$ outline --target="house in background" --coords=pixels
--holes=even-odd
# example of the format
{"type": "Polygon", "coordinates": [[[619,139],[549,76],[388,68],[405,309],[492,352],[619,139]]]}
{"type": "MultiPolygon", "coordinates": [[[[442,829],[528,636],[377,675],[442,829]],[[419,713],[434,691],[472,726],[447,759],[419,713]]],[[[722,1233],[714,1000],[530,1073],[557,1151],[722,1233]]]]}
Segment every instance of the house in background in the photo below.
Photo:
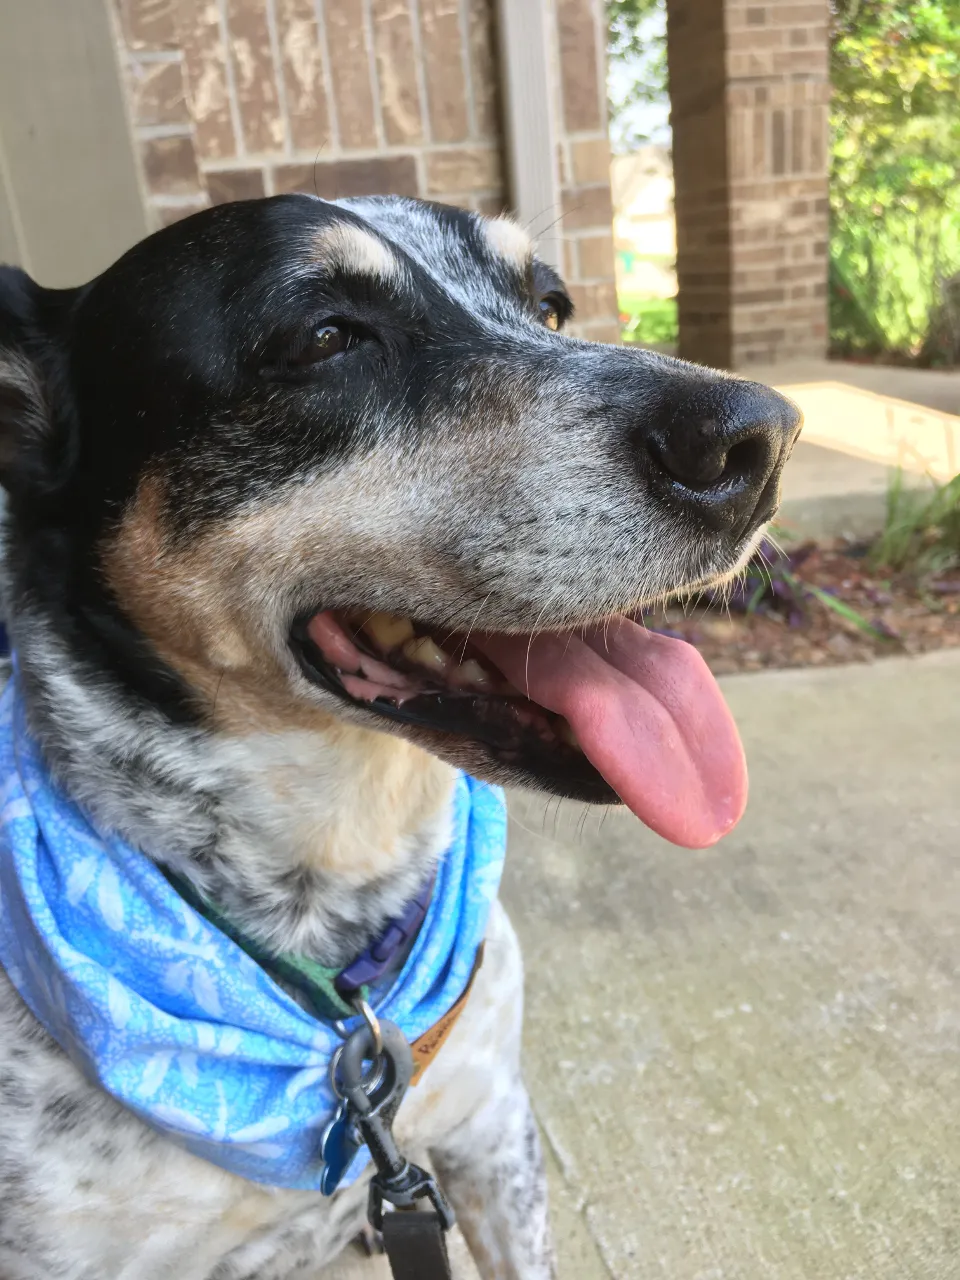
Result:
{"type": "Polygon", "coordinates": [[[614,155],[611,167],[611,181],[614,212],[613,223],[617,286],[622,305],[625,298],[673,298],[677,291],[676,260],[676,228],[673,169],[669,148],[661,145],[646,145],[626,155],[614,155]]]}
{"type": "MultiPolygon", "coordinates": [[[[90,277],[146,232],[215,202],[303,189],[327,197],[385,191],[414,195],[490,212],[509,206],[538,237],[543,255],[563,269],[577,305],[577,333],[608,342],[618,338],[605,89],[605,21],[603,0],[6,0],[0,11],[0,259],[19,261],[46,285],[74,284],[90,277]]],[[[672,92],[681,354],[721,366],[823,352],[826,340],[826,64],[828,1],[668,0],[668,50],[672,92]]]]}

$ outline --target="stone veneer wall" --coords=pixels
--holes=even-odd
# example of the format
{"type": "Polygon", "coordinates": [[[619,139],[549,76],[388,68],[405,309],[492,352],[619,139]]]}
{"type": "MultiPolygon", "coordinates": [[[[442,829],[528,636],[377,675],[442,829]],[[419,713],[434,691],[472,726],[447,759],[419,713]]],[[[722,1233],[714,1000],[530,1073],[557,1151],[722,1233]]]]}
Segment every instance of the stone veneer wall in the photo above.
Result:
{"type": "MultiPolygon", "coordinates": [[[[494,214],[506,205],[494,0],[114,0],[120,56],[151,223],[158,227],[216,202],[302,190],[328,198],[354,194],[393,193],[424,197],[494,214]]],[[[548,0],[553,20],[562,210],[544,211],[544,223],[562,216],[565,271],[578,308],[577,333],[612,342],[618,337],[606,120],[602,0],[548,0]]]]}

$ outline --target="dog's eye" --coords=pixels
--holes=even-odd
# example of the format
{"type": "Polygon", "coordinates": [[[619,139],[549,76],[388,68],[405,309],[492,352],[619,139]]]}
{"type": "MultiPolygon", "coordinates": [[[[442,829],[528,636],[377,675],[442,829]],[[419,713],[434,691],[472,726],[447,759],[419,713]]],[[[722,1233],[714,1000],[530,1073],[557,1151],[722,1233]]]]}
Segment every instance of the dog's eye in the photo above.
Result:
{"type": "Polygon", "coordinates": [[[317,327],[306,344],[288,363],[293,366],[301,367],[319,363],[347,350],[352,344],[353,335],[346,326],[331,322],[327,322],[317,327]]]}
{"type": "Polygon", "coordinates": [[[543,324],[549,329],[555,331],[559,330],[561,323],[561,317],[559,309],[555,301],[549,297],[540,300],[538,307],[540,317],[543,324]]]}

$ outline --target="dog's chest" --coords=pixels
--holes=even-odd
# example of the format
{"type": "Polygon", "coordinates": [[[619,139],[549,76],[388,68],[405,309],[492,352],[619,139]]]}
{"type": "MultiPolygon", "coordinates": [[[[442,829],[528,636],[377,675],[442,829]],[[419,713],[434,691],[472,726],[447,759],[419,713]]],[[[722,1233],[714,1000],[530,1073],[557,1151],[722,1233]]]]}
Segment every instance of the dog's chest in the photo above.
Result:
{"type": "MultiPolygon", "coordinates": [[[[240,1179],[186,1153],[146,1127],[84,1079],[38,1027],[0,973],[0,1118],[5,1134],[4,1162],[0,1168],[0,1272],[6,1280],[45,1280],[54,1274],[68,1280],[156,1280],[176,1274],[179,1280],[286,1280],[306,1265],[320,1267],[338,1253],[363,1224],[366,1191],[362,1184],[326,1200],[317,1193],[272,1190],[240,1179]]],[[[495,904],[488,927],[486,957],[460,1019],[419,1085],[408,1093],[396,1123],[400,1145],[419,1159],[479,1107],[501,1074],[513,1075],[517,1067],[523,977],[516,939],[501,907],[495,904]]]]}

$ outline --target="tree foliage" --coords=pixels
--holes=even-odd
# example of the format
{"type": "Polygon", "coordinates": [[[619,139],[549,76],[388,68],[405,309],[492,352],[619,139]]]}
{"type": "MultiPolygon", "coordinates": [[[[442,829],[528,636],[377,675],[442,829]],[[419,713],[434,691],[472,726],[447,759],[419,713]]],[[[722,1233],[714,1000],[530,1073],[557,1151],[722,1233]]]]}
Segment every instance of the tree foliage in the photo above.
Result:
{"type": "Polygon", "coordinates": [[[609,35],[609,55],[614,58],[642,57],[646,51],[646,44],[642,35],[643,24],[654,14],[662,9],[664,0],[606,0],[606,12],[609,35]]]}
{"type": "Polygon", "coordinates": [[[929,330],[945,280],[960,268],[960,0],[835,0],[831,37],[832,125],[832,328],[837,346],[846,351],[894,349],[916,354],[929,330]]]}
{"type": "Polygon", "coordinates": [[[629,65],[635,71],[625,91],[611,97],[610,105],[612,122],[616,133],[621,135],[628,149],[648,140],[634,130],[624,128],[630,109],[638,104],[661,103],[667,99],[667,69],[665,27],[665,0],[605,0],[608,32],[608,55],[611,62],[629,65]],[[659,24],[652,20],[663,19],[659,24]]]}
{"type": "Polygon", "coordinates": [[[842,197],[841,209],[853,198],[917,211],[948,206],[956,190],[960,157],[960,0],[836,0],[831,46],[834,179],[842,197]]]}

